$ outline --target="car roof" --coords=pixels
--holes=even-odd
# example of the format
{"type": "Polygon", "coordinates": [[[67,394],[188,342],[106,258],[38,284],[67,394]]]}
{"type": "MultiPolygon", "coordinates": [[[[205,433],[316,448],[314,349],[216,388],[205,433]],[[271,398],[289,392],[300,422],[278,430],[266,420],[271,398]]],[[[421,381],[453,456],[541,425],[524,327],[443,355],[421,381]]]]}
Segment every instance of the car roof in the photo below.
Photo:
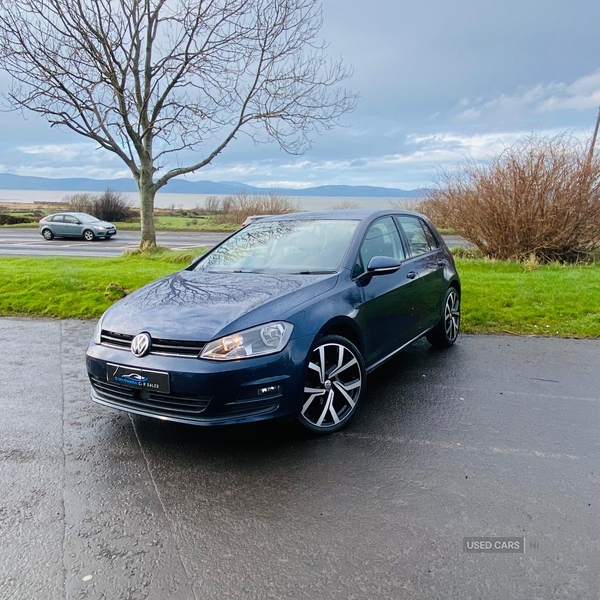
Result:
{"type": "Polygon", "coordinates": [[[59,211],[61,212],[53,213],[46,216],[66,215],[74,216],[81,215],[90,216],[96,218],[94,216],[87,213],[82,212],[70,211],[59,211]]]}
{"type": "Polygon", "coordinates": [[[350,219],[359,220],[370,220],[381,216],[394,215],[409,215],[423,217],[420,213],[406,210],[394,209],[332,209],[320,211],[310,211],[284,214],[282,215],[273,215],[260,220],[265,221],[290,220],[311,220],[315,219],[334,220],[346,220],[350,219]]]}

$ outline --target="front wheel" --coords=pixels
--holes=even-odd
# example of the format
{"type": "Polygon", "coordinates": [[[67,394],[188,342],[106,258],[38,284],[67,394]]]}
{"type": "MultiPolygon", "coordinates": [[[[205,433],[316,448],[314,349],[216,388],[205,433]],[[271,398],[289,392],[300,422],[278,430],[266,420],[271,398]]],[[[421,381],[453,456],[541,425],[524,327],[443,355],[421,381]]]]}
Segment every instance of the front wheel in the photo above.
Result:
{"type": "Polygon", "coordinates": [[[90,230],[85,230],[83,234],[84,241],[85,240],[89,242],[93,241],[95,237],[93,232],[90,230]]]}
{"type": "Polygon", "coordinates": [[[298,419],[303,426],[315,433],[328,433],[340,430],[347,425],[354,416],[366,389],[366,370],[361,353],[352,342],[341,336],[328,335],[320,339],[308,357],[304,387],[304,402],[298,419]]]}
{"type": "Polygon", "coordinates": [[[451,346],[455,343],[459,333],[460,327],[460,295],[457,289],[453,287],[449,287],[445,296],[443,308],[443,315],[438,325],[426,334],[427,339],[435,348],[446,348],[451,346]]]}

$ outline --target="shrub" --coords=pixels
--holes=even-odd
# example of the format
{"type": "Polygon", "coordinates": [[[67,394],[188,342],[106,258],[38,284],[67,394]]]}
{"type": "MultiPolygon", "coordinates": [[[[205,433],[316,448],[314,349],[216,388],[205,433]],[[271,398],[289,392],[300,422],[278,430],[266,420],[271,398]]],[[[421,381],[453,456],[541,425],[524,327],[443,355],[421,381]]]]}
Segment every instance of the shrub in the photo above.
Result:
{"type": "Polygon", "coordinates": [[[93,214],[94,208],[95,196],[88,193],[78,193],[65,197],[63,200],[66,206],[66,210],[73,212],[79,212],[93,214]]]}
{"type": "Polygon", "coordinates": [[[129,221],[132,217],[132,211],[129,201],[125,195],[120,192],[107,188],[104,193],[95,197],[93,207],[95,216],[102,220],[111,222],[120,221],[129,221]]]}
{"type": "Polygon", "coordinates": [[[129,201],[124,194],[108,188],[101,195],[94,195],[87,193],[79,193],[68,196],[64,199],[68,211],[88,213],[102,220],[111,222],[118,221],[128,221],[132,219],[133,213],[129,201]]]}
{"type": "Polygon", "coordinates": [[[288,198],[273,192],[266,195],[251,195],[246,192],[239,192],[234,196],[227,196],[221,202],[221,211],[216,220],[221,223],[232,223],[241,224],[248,216],[255,215],[267,215],[284,214],[299,211],[299,205],[288,198]]]}
{"type": "Polygon", "coordinates": [[[600,162],[597,158],[589,159],[586,146],[566,136],[547,138],[533,136],[508,148],[485,164],[470,162],[454,171],[443,173],[439,187],[425,204],[430,216],[438,226],[449,226],[478,247],[484,256],[501,260],[574,262],[590,256],[600,245],[600,162]]]}
{"type": "Polygon", "coordinates": [[[344,200],[338,204],[332,205],[332,209],[336,210],[353,209],[357,209],[362,208],[360,204],[354,201],[348,200],[344,200]]]}
{"type": "Polygon", "coordinates": [[[14,225],[21,224],[30,223],[35,220],[24,216],[17,216],[1,212],[0,213],[0,225],[14,225]]]}
{"type": "Polygon", "coordinates": [[[222,210],[222,203],[220,199],[216,196],[209,196],[205,202],[204,212],[208,214],[219,214],[222,210]]]}
{"type": "Polygon", "coordinates": [[[481,251],[477,248],[472,246],[466,247],[460,246],[456,246],[450,250],[452,254],[455,258],[464,259],[479,259],[483,258],[481,251]]]}

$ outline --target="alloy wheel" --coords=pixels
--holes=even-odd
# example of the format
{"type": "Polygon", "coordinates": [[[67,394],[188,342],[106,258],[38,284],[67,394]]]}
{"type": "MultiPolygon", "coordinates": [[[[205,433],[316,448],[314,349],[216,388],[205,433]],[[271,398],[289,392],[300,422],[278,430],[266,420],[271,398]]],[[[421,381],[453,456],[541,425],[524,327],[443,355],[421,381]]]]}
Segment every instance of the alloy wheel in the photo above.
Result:
{"type": "Polygon", "coordinates": [[[444,323],[446,335],[450,342],[454,342],[458,336],[460,325],[460,297],[456,290],[451,289],[447,296],[444,311],[444,323]]]}
{"type": "Polygon", "coordinates": [[[364,387],[364,376],[361,367],[362,360],[346,345],[339,343],[324,343],[315,348],[308,364],[308,369],[304,392],[304,403],[299,417],[312,429],[318,431],[336,430],[342,427],[354,413],[364,387]]]}
{"type": "Polygon", "coordinates": [[[88,230],[86,230],[83,235],[84,239],[87,241],[93,241],[94,239],[94,235],[92,231],[88,230]]]}

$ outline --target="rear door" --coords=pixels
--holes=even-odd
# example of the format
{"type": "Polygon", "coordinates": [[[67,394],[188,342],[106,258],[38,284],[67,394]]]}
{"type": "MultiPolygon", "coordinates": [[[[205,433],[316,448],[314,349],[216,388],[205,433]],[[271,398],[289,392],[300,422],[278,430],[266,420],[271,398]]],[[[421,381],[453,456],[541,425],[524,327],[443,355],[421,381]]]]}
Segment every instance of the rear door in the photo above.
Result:
{"type": "Polygon", "coordinates": [[[375,256],[384,256],[403,261],[401,268],[395,273],[373,276],[369,279],[356,280],[363,294],[363,302],[359,308],[357,318],[366,334],[365,347],[365,361],[368,367],[385,357],[402,345],[415,337],[418,326],[417,306],[418,298],[413,289],[411,267],[408,263],[398,229],[392,217],[388,216],[377,220],[369,228],[363,240],[353,271],[353,277],[357,277],[365,271],[371,258],[375,256]]]}
{"type": "Polygon", "coordinates": [[[441,306],[446,290],[447,284],[444,274],[446,260],[444,251],[439,245],[435,237],[423,219],[409,215],[401,215],[395,217],[403,233],[409,255],[409,262],[413,271],[417,274],[415,278],[415,286],[418,290],[419,298],[418,309],[419,329],[423,331],[436,325],[441,315],[441,306]]]}
{"type": "Polygon", "coordinates": [[[65,235],[64,230],[65,232],[64,215],[55,215],[52,220],[50,227],[54,235],[60,236],[65,235]]]}

